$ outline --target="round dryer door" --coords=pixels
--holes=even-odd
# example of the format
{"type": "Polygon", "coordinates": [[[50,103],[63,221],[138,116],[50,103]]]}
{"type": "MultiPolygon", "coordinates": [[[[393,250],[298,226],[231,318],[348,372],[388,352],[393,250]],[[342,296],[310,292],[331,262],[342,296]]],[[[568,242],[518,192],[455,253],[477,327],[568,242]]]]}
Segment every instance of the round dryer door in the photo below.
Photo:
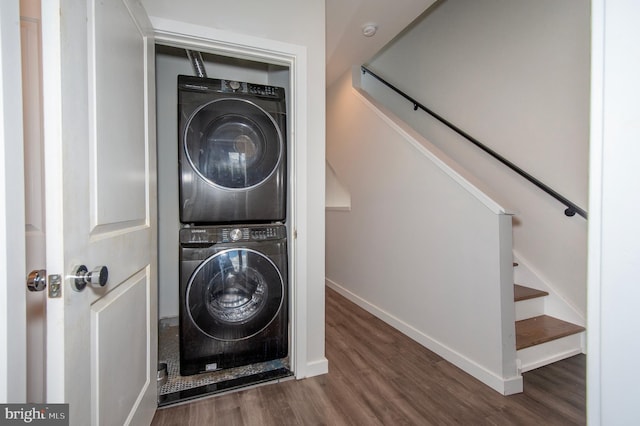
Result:
{"type": "Polygon", "coordinates": [[[277,315],[283,304],[285,294],[284,283],[281,275],[274,263],[260,252],[249,249],[227,249],[219,252],[210,257],[195,270],[188,283],[185,300],[188,314],[193,322],[202,332],[215,339],[226,341],[232,341],[244,339],[254,336],[266,328],[277,315]]]}
{"type": "Polygon", "coordinates": [[[212,101],[198,109],[190,118],[185,128],[184,147],[189,162],[196,173],[209,184],[228,189],[246,189],[259,185],[270,177],[276,170],[281,160],[283,149],[283,141],[281,131],[278,125],[268,113],[256,104],[247,100],[226,98],[212,101]]]}

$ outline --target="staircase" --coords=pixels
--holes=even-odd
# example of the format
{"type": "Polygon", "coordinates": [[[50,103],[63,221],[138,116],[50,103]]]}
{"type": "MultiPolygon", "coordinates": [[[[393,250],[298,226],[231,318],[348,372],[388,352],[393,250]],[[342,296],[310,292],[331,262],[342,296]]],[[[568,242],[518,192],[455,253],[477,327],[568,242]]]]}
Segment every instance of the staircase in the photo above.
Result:
{"type": "Polygon", "coordinates": [[[581,326],[546,315],[544,307],[544,300],[550,293],[516,284],[514,284],[514,300],[516,307],[516,320],[515,324],[516,336],[516,350],[519,373],[522,373],[570,357],[583,352],[585,328],[581,326]]]}

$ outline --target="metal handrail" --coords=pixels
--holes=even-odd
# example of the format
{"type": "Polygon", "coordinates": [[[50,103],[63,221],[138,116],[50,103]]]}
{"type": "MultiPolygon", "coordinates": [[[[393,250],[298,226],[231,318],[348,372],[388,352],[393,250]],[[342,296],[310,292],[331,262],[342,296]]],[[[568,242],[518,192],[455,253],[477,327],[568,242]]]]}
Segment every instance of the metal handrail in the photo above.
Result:
{"type": "Polygon", "coordinates": [[[587,220],[587,212],[583,209],[563,196],[553,189],[548,186],[504,157],[492,150],[458,127],[438,114],[423,105],[419,102],[391,84],[364,66],[361,66],[362,74],[369,74],[413,104],[414,110],[420,109],[429,114],[442,123],[454,131],[468,140],[476,146],[499,161],[504,164],[542,190],[556,199],[567,207],[564,212],[566,216],[573,217],[576,213],[587,220]]]}

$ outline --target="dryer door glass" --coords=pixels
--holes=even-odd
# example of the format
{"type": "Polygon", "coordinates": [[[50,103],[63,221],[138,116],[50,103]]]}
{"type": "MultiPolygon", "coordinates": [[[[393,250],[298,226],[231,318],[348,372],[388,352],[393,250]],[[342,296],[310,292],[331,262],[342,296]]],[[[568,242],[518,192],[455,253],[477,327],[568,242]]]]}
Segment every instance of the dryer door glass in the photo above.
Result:
{"type": "Polygon", "coordinates": [[[269,325],[277,315],[283,304],[285,292],[282,276],[272,261],[261,253],[250,249],[228,249],[211,256],[194,271],[188,283],[185,300],[188,314],[195,325],[204,333],[215,339],[230,341],[245,339],[257,334],[269,325]]]}
{"type": "Polygon", "coordinates": [[[189,162],[198,175],[212,185],[230,189],[247,189],[258,185],[268,179],[274,172],[282,159],[283,145],[281,130],[270,114],[255,104],[247,100],[226,98],[213,101],[198,109],[190,118],[185,129],[184,148],[189,162]]]}

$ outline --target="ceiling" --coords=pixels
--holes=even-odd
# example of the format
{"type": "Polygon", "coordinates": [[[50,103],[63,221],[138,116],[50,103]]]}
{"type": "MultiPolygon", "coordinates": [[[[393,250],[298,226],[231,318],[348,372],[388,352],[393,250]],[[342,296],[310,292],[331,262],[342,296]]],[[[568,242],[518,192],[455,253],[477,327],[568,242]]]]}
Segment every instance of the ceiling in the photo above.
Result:
{"type": "Polygon", "coordinates": [[[326,83],[328,87],[344,73],[355,65],[361,65],[370,59],[397,35],[437,0],[326,0],[326,83]],[[377,33],[372,37],[366,37],[362,35],[362,27],[368,23],[373,23],[377,25],[377,33]]]}

